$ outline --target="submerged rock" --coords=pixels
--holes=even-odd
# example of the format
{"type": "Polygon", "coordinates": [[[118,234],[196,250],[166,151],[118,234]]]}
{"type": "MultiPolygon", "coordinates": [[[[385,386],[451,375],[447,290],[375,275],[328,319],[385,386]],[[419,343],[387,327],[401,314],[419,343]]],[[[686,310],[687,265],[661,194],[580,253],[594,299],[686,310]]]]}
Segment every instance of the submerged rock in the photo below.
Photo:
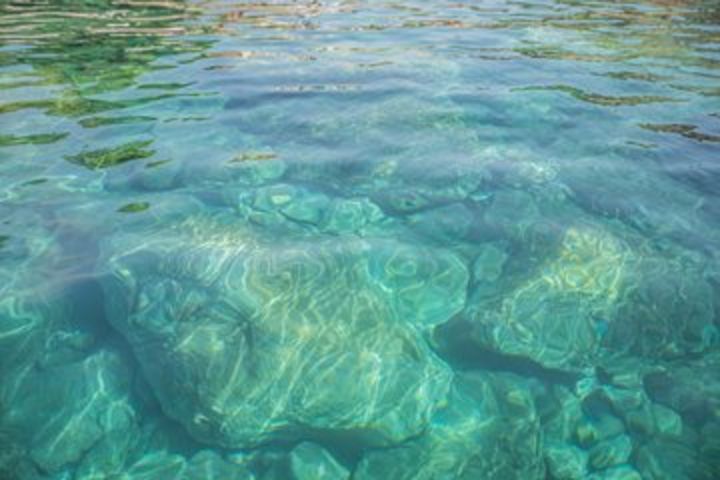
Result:
{"type": "Polygon", "coordinates": [[[25,448],[21,445],[17,443],[13,436],[7,433],[0,432],[0,477],[4,480],[41,480],[43,477],[35,465],[30,459],[25,448]]]}
{"type": "Polygon", "coordinates": [[[529,390],[519,379],[509,375],[468,374],[457,377],[447,407],[437,412],[430,426],[422,436],[394,448],[368,452],[359,463],[352,477],[358,480],[371,480],[383,478],[415,480],[444,478],[475,480],[489,479],[529,480],[545,478],[545,470],[542,457],[540,425],[529,390]]]}
{"type": "Polygon", "coordinates": [[[663,257],[644,259],[637,263],[622,295],[619,299],[618,320],[611,325],[604,343],[607,349],[640,356],[667,359],[677,358],[692,353],[699,353],[720,342],[720,331],[714,322],[716,302],[714,292],[699,268],[679,255],[669,252],[663,257]]]}
{"type": "Polygon", "coordinates": [[[238,453],[230,455],[230,459],[239,464],[249,465],[259,480],[346,480],[350,478],[350,471],[334,457],[332,453],[320,444],[309,441],[304,441],[291,447],[278,445],[253,450],[244,454],[238,453]]]}
{"type": "Polygon", "coordinates": [[[323,193],[290,184],[273,184],[250,190],[242,190],[239,194],[235,188],[226,193],[231,203],[237,207],[241,215],[252,223],[278,231],[311,235],[317,232],[339,235],[348,234],[364,234],[375,225],[381,225],[385,219],[382,210],[367,198],[341,198],[331,197],[323,193]]]}
{"type": "Polygon", "coordinates": [[[379,207],[367,198],[338,199],[334,202],[328,215],[326,223],[323,226],[323,230],[332,233],[341,234],[361,231],[365,227],[379,222],[384,219],[384,215],[379,207]]]}
{"type": "Polygon", "coordinates": [[[579,369],[591,365],[598,352],[607,325],[614,317],[619,290],[625,276],[627,252],[620,242],[610,234],[596,228],[576,227],[568,229],[557,254],[538,269],[537,273],[514,285],[514,289],[501,299],[500,304],[474,305],[470,310],[476,330],[473,337],[479,346],[510,355],[526,357],[545,367],[565,369],[579,369]]]}
{"type": "Polygon", "coordinates": [[[662,405],[656,404],[652,405],[653,418],[654,416],[656,430],[659,435],[672,436],[677,437],[681,435],[683,427],[681,417],[673,410],[662,405]]]}
{"type": "Polygon", "coordinates": [[[605,414],[594,418],[586,418],[579,423],[576,433],[576,439],[581,446],[588,448],[593,446],[600,442],[611,439],[623,433],[625,428],[622,421],[613,415],[605,414]]]}
{"type": "Polygon", "coordinates": [[[411,227],[423,235],[432,239],[444,242],[446,244],[460,241],[466,238],[474,222],[474,215],[472,211],[464,205],[459,203],[454,203],[412,215],[407,218],[411,227]]]}
{"type": "Polygon", "coordinates": [[[9,463],[16,472],[7,478],[35,478],[33,471],[49,475],[58,474],[81,460],[94,445],[113,432],[120,432],[124,436],[132,436],[136,420],[130,392],[131,369],[121,353],[99,347],[98,340],[105,327],[99,319],[87,318],[94,313],[91,301],[84,297],[97,293],[90,288],[73,288],[64,276],[68,271],[61,268],[64,253],[51,234],[38,229],[36,239],[18,237],[18,245],[24,246],[0,262],[0,407],[0,437],[8,435],[7,457],[0,459],[0,474],[9,463]]]}
{"type": "Polygon", "coordinates": [[[185,478],[183,475],[187,467],[187,462],[183,456],[162,451],[150,452],[142,457],[125,471],[122,476],[123,480],[176,480],[185,478]]]}
{"type": "Polygon", "coordinates": [[[272,154],[258,154],[250,155],[246,153],[234,158],[228,165],[232,176],[242,183],[252,185],[260,185],[269,182],[278,180],[286,173],[287,165],[283,160],[278,158],[272,154]]]}
{"type": "Polygon", "coordinates": [[[458,257],[451,253],[441,249],[421,248],[399,243],[382,241],[370,246],[368,252],[368,272],[373,282],[388,294],[387,302],[394,306],[398,314],[404,321],[422,328],[435,326],[444,323],[463,308],[468,280],[468,273],[466,267],[458,257]]]}
{"type": "Polygon", "coordinates": [[[584,415],[580,399],[565,387],[557,385],[550,390],[551,394],[543,396],[539,404],[542,409],[543,417],[543,432],[546,448],[565,448],[576,441],[578,428],[584,420],[584,415]]]}
{"type": "Polygon", "coordinates": [[[629,459],[633,448],[632,441],[628,435],[619,435],[613,438],[599,442],[589,451],[590,459],[590,463],[594,469],[602,469],[626,463],[629,459]]]}
{"type": "Polygon", "coordinates": [[[330,198],[324,194],[291,187],[284,192],[276,193],[271,193],[271,198],[266,200],[262,197],[257,198],[256,204],[262,208],[264,202],[269,203],[268,208],[277,207],[287,217],[295,222],[316,225],[324,221],[327,214],[329,213],[331,202],[330,198]],[[289,196],[288,201],[285,201],[283,194],[289,196]]]}
{"type": "Polygon", "coordinates": [[[375,195],[373,199],[386,211],[391,214],[404,215],[411,214],[426,209],[433,204],[432,197],[428,193],[416,188],[396,188],[388,188],[375,195]]]}
{"type": "Polygon", "coordinates": [[[508,259],[508,255],[504,250],[493,244],[485,244],[480,247],[472,268],[473,278],[476,283],[493,283],[497,281],[502,274],[504,266],[508,259]]]}
{"type": "Polygon", "coordinates": [[[60,311],[66,306],[61,303],[47,304],[32,297],[32,292],[26,292],[13,295],[12,289],[0,289],[0,294],[4,295],[0,302],[0,355],[2,359],[0,363],[0,374],[4,379],[0,387],[0,391],[5,390],[12,379],[40,357],[50,333],[53,323],[53,307],[60,311]]]}
{"type": "Polygon", "coordinates": [[[558,480],[581,480],[586,478],[587,472],[588,454],[583,450],[571,445],[551,447],[545,450],[545,461],[551,478],[558,480]]]}
{"type": "Polygon", "coordinates": [[[181,182],[181,178],[183,166],[180,162],[165,160],[149,162],[144,165],[135,165],[133,171],[127,178],[107,180],[106,185],[108,188],[115,189],[122,186],[122,182],[127,182],[136,189],[151,191],[165,191],[177,187],[181,182]]]}
{"type": "Polygon", "coordinates": [[[519,190],[503,190],[493,194],[491,203],[485,215],[486,230],[498,236],[520,242],[528,238],[529,232],[542,218],[536,199],[529,193],[519,190]]]}
{"type": "Polygon", "coordinates": [[[267,243],[250,226],[231,217],[194,217],[155,231],[153,237],[129,234],[108,246],[110,274],[104,284],[108,299],[107,312],[114,326],[128,339],[166,414],[179,421],[198,440],[224,447],[249,447],[277,438],[291,439],[309,431],[354,433],[358,443],[383,444],[401,441],[422,431],[438,405],[444,403],[451,376],[448,367],[435,357],[421,336],[425,329],[447,320],[462,307],[467,273],[463,264],[447,251],[414,247],[390,240],[328,239],[267,243]]]}
{"type": "Polygon", "coordinates": [[[629,465],[622,465],[595,472],[587,477],[588,480],[643,480],[643,478],[638,471],[629,465]]]}
{"type": "Polygon", "coordinates": [[[332,455],[320,446],[316,444],[308,442],[304,442],[293,449],[290,455],[290,465],[293,480],[345,480],[349,478],[350,472],[333,458],[332,455]]]}
{"type": "Polygon", "coordinates": [[[27,446],[29,456],[40,469],[46,472],[57,472],[68,465],[79,461],[91,447],[111,432],[119,432],[124,436],[131,435],[136,424],[136,415],[129,398],[129,373],[121,358],[112,352],[103,351],[90,356],[80,363],[72,363],[43,370],[38,370],[30,366],[2,389],[2,403],[9,406],[0,419],[1,427],[19,433],[17,439],[27,446]]]}
{"type": "Polygon", "coordinates": [[[713,480],[717,478],[717,473],[720,473],[717,458],[703,456],[690,439],[652,439],[639,447],[634,462],[643,479],[654,480],[668,480],[672,479],[693,480],[713,480]]]}
{"type": "MultiPolygon", "coordinates": [[[[720,355],[708,354],[700,358],[685,362],[673,364],[666,368],[649,373],[644,376],[643,383],[648,396],[656,403],[668,407],[673,412],[680,415],[684,421],[696,426],[699,426],[720,416],[720,381],[717,373],[720,369],[720,355]]],[[[664,425],[677,432],[677,422],[673,413],[668,412],[658,418],[658,411],[654,410],[654,417],[658,422],[658,427],[664,425]]]]}
{"type": "Polygon", "coordinates": [[[245,465],[233,463],[224,458],[219,454],[211,450],[205,450],[196,454],[188,461],[185,469],[177,478],[181,480],[252,480],[254,476],[245,465]]]}
{"type": "Polygon", "coordinates": [[[120,474],[126,470],[139,438],[139,434],[131,435],[128,431],[116,430],[105,435],[94,444],[85,454],[75,468],[75,475],[74,480],[103,480],[120,474]]]}

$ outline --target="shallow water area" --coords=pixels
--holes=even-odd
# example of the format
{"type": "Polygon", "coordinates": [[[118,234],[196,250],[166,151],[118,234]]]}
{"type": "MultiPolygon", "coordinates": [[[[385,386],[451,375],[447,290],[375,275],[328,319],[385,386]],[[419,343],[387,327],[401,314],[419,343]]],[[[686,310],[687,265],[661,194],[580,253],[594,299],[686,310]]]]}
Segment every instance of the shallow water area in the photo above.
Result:
{"type": "Polygon", "coordinates": [[[350,1],[118,0],[0,0],[0,480],[474,479],[713,480],[720,476],[720,6],[709,0],[350,1]]]}

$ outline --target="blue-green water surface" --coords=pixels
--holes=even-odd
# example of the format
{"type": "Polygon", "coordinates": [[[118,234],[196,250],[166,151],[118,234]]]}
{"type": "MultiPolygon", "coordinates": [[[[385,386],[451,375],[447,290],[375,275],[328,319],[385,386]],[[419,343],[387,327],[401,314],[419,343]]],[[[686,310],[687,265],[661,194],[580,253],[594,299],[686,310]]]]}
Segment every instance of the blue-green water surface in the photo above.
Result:
{"type": "Polygon", "coordinates": [[[0,479],[5,480],[514,480],[715,480],[720,478],[720,6],[715,0],[285,0],[0,0],[0,479]]]}

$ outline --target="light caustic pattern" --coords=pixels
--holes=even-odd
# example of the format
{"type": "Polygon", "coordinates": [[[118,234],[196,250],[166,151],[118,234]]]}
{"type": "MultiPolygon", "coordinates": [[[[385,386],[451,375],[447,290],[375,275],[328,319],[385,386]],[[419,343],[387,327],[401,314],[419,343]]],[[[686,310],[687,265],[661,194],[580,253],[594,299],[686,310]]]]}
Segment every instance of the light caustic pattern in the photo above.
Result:
{"type": "Polygon", "coordinates": [[[573,1],[313,1],[284,2],[98,0],[39,2],[0,0],[0,478],[9,480],[454,479],[665,479],[712,480],[720,477],[720,42],[720,10],[715,2],[699,0],[573,1]]]}

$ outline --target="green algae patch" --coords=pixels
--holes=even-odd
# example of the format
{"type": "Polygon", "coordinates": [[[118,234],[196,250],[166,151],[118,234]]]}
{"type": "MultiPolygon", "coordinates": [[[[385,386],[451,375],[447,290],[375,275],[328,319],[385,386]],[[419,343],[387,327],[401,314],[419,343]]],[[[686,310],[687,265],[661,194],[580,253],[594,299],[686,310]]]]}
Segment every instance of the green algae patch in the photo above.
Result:
{"type": "Polygon", "coordinates": [[[608,72],[601,75],[608,77],[621,80],[643,81],[650,82],[656,82],[665,80],[669,77],[658,75],[653,74],[646,72],[620,71],[614,72],[608,72]]]}
{"type": "Polygon", "coordinates": [[[272,152],[260,151],[246,151],[248,152],[243,152],[234,157],[230,162],[234,163],[250,161],[263,161],[272,160],[277,158],[276,154],[272,152]]]}
{"type": "Polygon", "coordinates": [[[137,213],[145,211],[149,209],[150,205],[148,202],[132,202],[121,207],[116,211],[123,213],[137,213]]]}
{"type": "Polygon", "coordinates": [[[634,106],[648,104],[670,102],[676,102],[679,101],[670,97],[649,95],[635,96],[609,96],[585,91],[581,89],[565,85],[551,85],[549,86],[537,86],[514,89],[514,91],[557,91],[566,93],[579,100],[590,103],[603,106],[634,106]]]}
{"type": "Polygon", "coordinates": [[[73,117],[105,111],[111,110],[120,106],[115,102],[86,98],[75,94],[61,97],[50,105],[47,112],[52,115],[56,115],[64,117],[73,117]]]}
{"type": "Polygon", "coordinates": [[[605,62],[614,60],[618,61],[624,58],[620,55],[604,55],[584,54],[566,50],[553,46],[534,46],[532,47],[522,47],[513,49],[515,53],[531,58],[536,59],[565,60],[587,62],[605,62]]]}
{"type": "Polygon", "coordinates": [[[38,178],[36,179],[30,180],[21,184],[24,186],[29,186],[38,185],[46,183],[49,180],[45,178],[38,178]]]}
{"type": "Polygon", "coordinates": [[[24,145],[31,145],[50,144],[61,140],[67,137],[68,133],[59,133],[39,134],[23,136],[9,135],[0,135],[0,147],[24,145]]]}
{"type": "Polygon", "coordinates": [[[147,89],[170,90],[178,90],[192,85],[194,83],[190,82],[182,83],[177,83],[170,82],[166,83],[156,83],[142,84],[137,86],[137,88],[142,89],[147,89]]]}
{"type": "Polygon", "coordinates": [[[86,128],[95,128],[108,125],[120,125],[145,122],[155,121],[155,118],[147,116],[133,116],[111,117],[106,117],[96,116],[94,117],[86,118],[79,121],[80,125],[86,128]]]}
{"type": "Polygon", "coordinates": [[[52,105],[52,101],[42,100],[30,100],[26,101],[20,101],[0,104],[0,114],[12,113],[20,110],[37,108],[40,109],[48,108],[52,105]]]}
{"type": "Polygon", "coordinates": [[[166,164],[170,162],[170,160],[165,159],[167,160],[161,160],[149,162],[145,165],[145,168],[150,169],[159,167],[166,164]]]}
{"type": "Polygon", "coordinates": [[[152,140],[142,141],[130,142],[114,148],[109,148],[83,152],[65,157],[70,162],[81,165],[92,170],[108,168],[134,160],[151,157],[155,151],[145,148],[152,144],[152,140]]]}
{"type": "Polygon", "coordinates": [[[687,138],[701,142],[720,142],[720,135],[712,135],[703,133],[697,131],[697,126],[686,124],[663,124],[645,123],[639,125],[641,128],[658,133],[668,133],[680,135],[687,138]]]}

